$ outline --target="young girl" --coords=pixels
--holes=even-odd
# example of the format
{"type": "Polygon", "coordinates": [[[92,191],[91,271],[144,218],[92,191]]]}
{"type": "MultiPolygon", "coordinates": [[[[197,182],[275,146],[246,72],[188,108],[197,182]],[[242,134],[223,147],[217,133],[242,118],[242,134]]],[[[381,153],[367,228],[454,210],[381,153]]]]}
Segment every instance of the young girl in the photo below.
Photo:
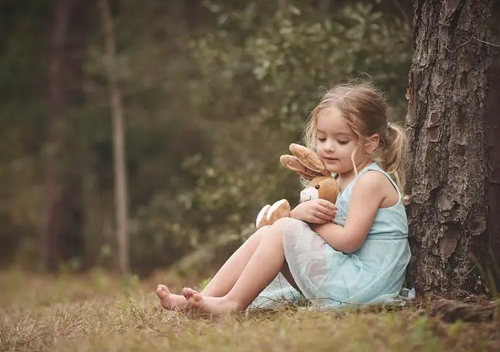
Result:
{"type": "Polygon", "coordinates": [[[317,152],[329,172],[336,175],[341,192],[335,205],[325,200],[313,200],[301,203],[291,211],[290,217],[281,219],[272,225],[259,229],[232,255],[201,293],[185,287],[180,295],[171,294],[166,286],[158,285],[157,292],[162,306],[167,309],[192,309],[216,314],[244,310],[252,304],[257,306],[271,302],[276,298],[296,298],[302,295],[315,305],[323,307],[334,307],[389,302],[398,296],[410,257],[407,220],[400,190],[404,185],[404,159],[406,151],[406,137],[401,128],[387,122],[387,107],[383,96],[369,84],[340,85],[327,92],[312,113],[306,131],[306,144],[317,152]]]}

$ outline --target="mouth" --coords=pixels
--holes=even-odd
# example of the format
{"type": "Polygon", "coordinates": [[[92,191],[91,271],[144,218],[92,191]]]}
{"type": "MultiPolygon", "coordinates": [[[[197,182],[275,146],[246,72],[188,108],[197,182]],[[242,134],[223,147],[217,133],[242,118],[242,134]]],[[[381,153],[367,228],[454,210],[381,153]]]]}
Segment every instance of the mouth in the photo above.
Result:
{"type": "Polygon", "coordinates": [[[333,163],[338,161],[338,159],[337,158],[327,157],[323,157],[324,162],[327,163],[333,163]]]}

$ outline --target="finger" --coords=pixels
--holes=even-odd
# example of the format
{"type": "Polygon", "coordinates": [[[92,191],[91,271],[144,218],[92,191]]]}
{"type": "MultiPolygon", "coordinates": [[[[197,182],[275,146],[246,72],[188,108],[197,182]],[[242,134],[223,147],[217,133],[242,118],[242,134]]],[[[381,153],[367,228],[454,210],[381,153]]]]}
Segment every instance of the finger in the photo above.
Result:
{"type": "Polygon", "coordinates": [[[331,210],[337,210],[337,206],[329,201],[327,200],[321,199],[317,200],[319,201],[318,203],[323,206],[326,207],[331,210]]]}
{"type": "Polygon", "coordinates": [[[314,214],[315,219],[316,218],[325,221],[325,222],[330,221],[333,219],[333,216],[329,214],[319,211],[314,214]]]}
{"type": "Polygon", "coordinates": [[[307,222],[309,223],[323,225],[321,224],[325,224],[327,221],[321,219],[316,217],[311,217],[307,222]]]}
{"type": "MultiPolygon", "coordinates": [[[[337,212],[335,209],[335,211],[327,210],[328,211],[323,211],[323,214],[327,217],[327,221],[330,222],[334,220],[336,216],[337,212]]],[[[325,209],[327,208],[323,208],[323,210],[325,209]]]]}
{"type": "Polygon", "coordinates": [[[325,223],[325,220],[320,217],[322,216],[324,217],[325,215],[320,212],[316,210],[312,209],[309,213],[306,221],[310,223],[319,224],[325,223]]]}
{"type": "Polygon", "coordinates": [[[323,225],[328,223],[332,220],[328,220],[320,218],[316,218],[315,222],[314,223],[318,225],[323,225]]]}
{"type": "Polygon", "coordinates": [[[319,211],[323,213],[333,217],[336,213],[336,209],[332,209],[331,207],[327,207],[327,206],[322,205],[318,208],[318,212],[319,211]]]}

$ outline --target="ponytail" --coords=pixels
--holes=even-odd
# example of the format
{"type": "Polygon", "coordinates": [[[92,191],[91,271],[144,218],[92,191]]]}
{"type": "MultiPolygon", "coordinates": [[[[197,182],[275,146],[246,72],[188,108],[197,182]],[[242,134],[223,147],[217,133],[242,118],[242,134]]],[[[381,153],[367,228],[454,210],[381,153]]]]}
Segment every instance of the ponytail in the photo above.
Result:
{"type": "Polygon", "coordinates": [[[402,192],[404,192],[405,182],[406,164],[408,149],[408,140],[405,132],[402,127],[394,124],[388,124],[387,133],[381,139],[381,143],[379,152],[376,158],[376,160],[381,166],[394,180],[402,192]]]}

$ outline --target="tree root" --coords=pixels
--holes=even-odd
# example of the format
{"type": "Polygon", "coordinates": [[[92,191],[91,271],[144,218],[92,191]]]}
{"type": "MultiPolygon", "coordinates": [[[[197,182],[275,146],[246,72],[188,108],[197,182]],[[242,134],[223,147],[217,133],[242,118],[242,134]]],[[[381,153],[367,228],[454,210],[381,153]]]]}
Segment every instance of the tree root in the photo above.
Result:
{"type": "Polygon", "coordinates": [[[442,298],[432,302],[430,316],[439,316],[444,322],[454,322],[458,320],[466,322],[487,322],[500,319],[500,301],[492,302],[488,302],[483,304],[465,303],[453,300],[445,299],[442,298]]]}

